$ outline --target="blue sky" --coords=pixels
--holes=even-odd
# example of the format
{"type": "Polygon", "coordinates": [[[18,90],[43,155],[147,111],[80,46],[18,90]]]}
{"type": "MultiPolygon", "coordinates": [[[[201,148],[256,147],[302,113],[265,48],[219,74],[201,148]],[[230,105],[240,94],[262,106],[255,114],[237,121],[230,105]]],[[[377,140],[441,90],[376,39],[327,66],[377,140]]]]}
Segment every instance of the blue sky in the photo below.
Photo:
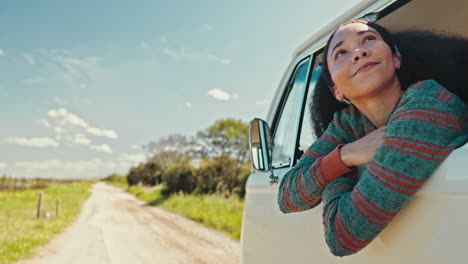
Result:
{"type": "Polygon", "coordinates": [[[358,2],[338,0],[322,1],[211,1],[58,1],[6,1],[0,10],[0,94],[2,101],[0,140],[0,173],[16,177],[37,177],[84,178],[104,176],[113,172],[126,172],[130,166],[146,159],[141,146],[169,134],[175,133],[191,136],[213,124],[217,119],[234,118],[247,122],[253,117],[265,117],[268,106],[280,79],[290,60],[292,51],[321,27],[358,2]]]}

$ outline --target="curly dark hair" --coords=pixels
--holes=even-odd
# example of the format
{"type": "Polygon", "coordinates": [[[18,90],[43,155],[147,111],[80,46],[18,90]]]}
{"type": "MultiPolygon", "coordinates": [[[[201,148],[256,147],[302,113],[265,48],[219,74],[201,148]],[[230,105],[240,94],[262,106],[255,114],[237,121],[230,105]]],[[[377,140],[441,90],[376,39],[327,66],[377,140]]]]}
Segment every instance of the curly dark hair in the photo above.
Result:
{"type": "MultiPolygon", "coordinates": [[[[468,89],[464,87],[468,85],[468,64],[468,39],[461,36],[418,30],[410,30],[394,33],[390,32],[379,24],[360,19],[356,19],[339,27],[340,28],[351,23],[362,23],[371,27],[376,30],[391,49],[394,54],[397,46],[402,58],[402,64],[400,68],[396,73],[401,85],[402,89],[406,90],[409,85],[418,81],[426,79],[433,79],[461,98],[464,102],[468,104],[468,89]]],[[[326,58],[331,40],[336,32],[335,30],[328,40],[323,52],[323,58],[322,63],[323,67],[322,72],[313,93],[311,103],[311,116],[315,135],[319,138],[326,129],[333,118],[334,113],[339,110],[348,106],[335,98],[330,89],[334,85],[329,71],[326,58]]]]}

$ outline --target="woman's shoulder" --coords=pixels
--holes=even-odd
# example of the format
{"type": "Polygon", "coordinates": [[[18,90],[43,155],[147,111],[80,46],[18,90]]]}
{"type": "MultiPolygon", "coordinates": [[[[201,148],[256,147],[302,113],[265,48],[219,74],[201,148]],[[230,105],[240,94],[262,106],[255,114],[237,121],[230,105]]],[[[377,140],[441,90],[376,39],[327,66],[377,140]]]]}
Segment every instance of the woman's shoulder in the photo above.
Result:
{"type": "Polygon", "coordinates": [[[449,105],[453,103],[457,104],[462,103],[461,99],[451,92],[445,87],[436,81],[431,79],[427,79],[429,80],[424,80],[411,84],[406,91],[403,97],[408,101],[412,101],[416,102],[421,101],[431,101],[435,103],[439,102],[443,104],[449,105]]]}
{"type": "Polygon", "coordinates": [[[451,92],[445,87],[436,81],[429,78],[429,80],[420,81],[409,86],[402,97],[397,111],[403,111],[411,109],[418,109],[421,111],[425,111],[430,109],[439,112],[443,112],[457,115],[462,114],[466,111],[467,107],[463,101],[458,96],[451,92]]]}

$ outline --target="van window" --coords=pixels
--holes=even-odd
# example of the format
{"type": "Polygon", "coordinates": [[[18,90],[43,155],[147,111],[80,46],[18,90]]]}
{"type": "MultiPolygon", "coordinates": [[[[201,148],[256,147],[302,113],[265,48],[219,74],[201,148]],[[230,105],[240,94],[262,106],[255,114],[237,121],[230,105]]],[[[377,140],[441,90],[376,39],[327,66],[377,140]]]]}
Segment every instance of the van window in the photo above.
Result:
{"type": "Polygon", "coordinates": [[[307,95],[307,99],[304,112],[300,137],[300,141],[299,145],[301,150],[305,151],[314,143],[316,139],[313,127],[311,112],[312,100],[313,92],[317,83],[322,70],[322,66],[317,66],[314,70],[310,79],[307,95]]]}
{"type": "Polygon", "coordinates": [[[291,164],[291,158],[295,150],[295,144],[297,137],[297,133],[296,129],[298,125],[301,110],[304,99],[304,91],[305,91],[310,59],[309,58],[301,62],[294,73],[293,78],[289,83],[287,91],[286,99],[282,100],[283,104],[282,110],[274,133],[273,144],[272,163],[274,167],[282,167],[291,164]]]}

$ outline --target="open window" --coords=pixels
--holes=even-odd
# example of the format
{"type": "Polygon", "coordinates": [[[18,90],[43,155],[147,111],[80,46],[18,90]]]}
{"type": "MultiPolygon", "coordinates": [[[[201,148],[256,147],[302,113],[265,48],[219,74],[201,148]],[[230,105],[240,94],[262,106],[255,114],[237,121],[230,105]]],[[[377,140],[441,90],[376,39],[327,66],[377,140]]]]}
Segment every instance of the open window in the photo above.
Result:
{"type": "Polygon", "coordinates": [[[274,168],[292,166],[296,150],[295,145],[296,147],[297,136],[300,125],[301,115],[305,97],[309,72],[310,68],[311,58],[309,57],[298,63],[298,64],[293,73],[293,74],[288,83],[280,103],[281,107],[276,116],[276,121],[274,127],[273,143],[272,164],[274,168]]]}

